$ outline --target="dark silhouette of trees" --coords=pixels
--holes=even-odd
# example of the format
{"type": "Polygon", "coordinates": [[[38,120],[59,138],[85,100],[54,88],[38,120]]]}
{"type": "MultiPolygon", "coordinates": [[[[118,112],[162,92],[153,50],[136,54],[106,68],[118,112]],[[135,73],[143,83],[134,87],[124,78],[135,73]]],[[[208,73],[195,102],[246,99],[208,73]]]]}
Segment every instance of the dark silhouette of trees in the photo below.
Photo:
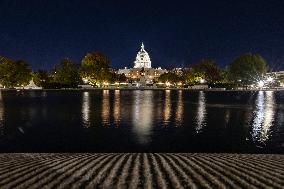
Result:
{"type": "Polygon", "coordinates": [[[228,76],[231,81],[237,83],[237,82],[241,82],[243,84],[250,84],[258,81],[262,79],[268,68],[267,62],[258,54],[245,54],[236,58],[228,67],[228,76]]]}

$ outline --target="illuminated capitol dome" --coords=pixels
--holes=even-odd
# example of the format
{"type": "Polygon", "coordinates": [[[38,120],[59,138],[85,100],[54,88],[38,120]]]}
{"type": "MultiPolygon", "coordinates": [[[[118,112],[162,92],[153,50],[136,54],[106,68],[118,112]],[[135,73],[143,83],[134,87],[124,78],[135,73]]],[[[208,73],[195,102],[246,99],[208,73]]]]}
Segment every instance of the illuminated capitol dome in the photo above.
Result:
{"type": "Polygon", "coordinates": [[[119,69],[118,72],[119,74],[123,74],[131,80],[132,80],[132,83],[140,80],[142,74],[147,84],[148,83],[153,83],[157,80],[160,75],[168,71],[160,67],[158,68],[152,68],[151,66],[151,62],[150,57],[148,53],[145,49],[145,47],[143,43],[142,42],[141,48],[138,52],[135,59],[133,68],[129,68],[125,67],[124,69],[119,69]],[[143,75],[142,73],[143,71],[143,75]]]}
{"type": "Polygon", "coordinates": [[[141,49],[137,54],[136,59],[134,62],[134,68],[151,68],[151,62],[150,58],[148,54],[144,48],[144,44],[142,42],[141,49]]]}

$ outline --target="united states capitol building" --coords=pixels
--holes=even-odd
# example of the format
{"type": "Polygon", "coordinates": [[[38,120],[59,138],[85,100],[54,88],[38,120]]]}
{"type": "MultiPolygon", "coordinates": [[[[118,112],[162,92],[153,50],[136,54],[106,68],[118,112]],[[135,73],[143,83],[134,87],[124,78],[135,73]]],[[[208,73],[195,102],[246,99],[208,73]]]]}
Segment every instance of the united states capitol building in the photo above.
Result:
{"type": "Polygon", "coordinates": [[[151,60],[149,55],[145,49],[145,47],[143,43],[142,43],[140,51],[137,54],[135,62],[134,60],[134,64],[133,68],[129,68],[125,67],[124,69],[120,69],[118,70],[118,74],[125,74],[126,77],[130,79],[132,83],[140,83],[151,84],[158,79],[160,75],[167,72],[167,70],[160,67],[156,68],[152,68],[151,64],[151,60]]]}

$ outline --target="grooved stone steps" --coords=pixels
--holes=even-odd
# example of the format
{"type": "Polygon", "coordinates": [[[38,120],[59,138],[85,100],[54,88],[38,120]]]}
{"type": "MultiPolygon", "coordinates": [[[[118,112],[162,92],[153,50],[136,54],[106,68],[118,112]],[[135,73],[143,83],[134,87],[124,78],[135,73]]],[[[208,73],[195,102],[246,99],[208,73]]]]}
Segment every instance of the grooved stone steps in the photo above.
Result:
{"type": "Polygon", "coordinates": [[[274,155],[230,154],[197,154],[191,153],[187,154],[169,153],[165,154],[161,153],[147,154],[111,153],[100,154],[96,153],[66,154],[36,154],[25,153],[21,154],[0,154],[0,189],[11,188],[84,188],[247,188],[251,189],[266,188],[284,188],[284,155],[274,155]]]}

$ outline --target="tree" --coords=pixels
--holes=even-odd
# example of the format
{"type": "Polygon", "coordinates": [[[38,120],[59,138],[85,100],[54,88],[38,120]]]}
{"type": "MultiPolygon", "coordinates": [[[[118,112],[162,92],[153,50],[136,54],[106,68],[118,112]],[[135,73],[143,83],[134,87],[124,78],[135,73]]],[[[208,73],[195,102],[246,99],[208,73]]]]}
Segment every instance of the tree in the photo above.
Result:
{"type": "Polygon", "coordinates": [[[196,84],[200,82],[200,78],[204,76],[200,76],[200,73],[198,73],[194,70],[196,69],[190,68],[190,69],[184,70],[182,76],[183,79],[186,84],[192,85],[196,84]]]}
{"type": "Polygon", "coordinates": [[[258,54],[245,54],[236,58],[228,67],[228,76],[231,81],[236,82],[234,83],[240,82],[244,84],[250,84],[258,81],[262,79],[268,68],[267,64],[264,58],[262,57],[258,54]]]}
{"type": "Polygon", "coordinates": [[[66,87],[77,87],[81,80],[79,72],[78,66],[70,60],[68,59],[64,59],[57,65],[56,66],[54,71],[53,82],[54,82],[66,87]]]}
{"type": "Polygon", "coordinates": [[[217,65],[214,60],[208,59],[203,59],[195,65],[194,64],[193,69],[195,73],[195,77],[196,77],[200,78],[205,79],[206,82],[210,84],[214,83],[219,82],[222,80],[220,68],[217,65]]]}
{"type": "Polygon", "coordinates": [[[46,86],[50,81],[49,75],[47,71],[42,70],[38,70],[38,71],[33,73],[33,80],[34,82],[37,86],[46,87],[46,86]]]}
{"type": "Polygon", "coordinates": [[[126,78],[125,74],[116,74],[116,78],[115,82],[122,83],[127,81],[127,76],[126,78]]]}
{"type": "Polygon", "coordinates": [[[13,61],[9,59],[2,57],[0,59],[0,82],[3,86],[8,87],[18,87],[28,85],[31,79],[31,70],[28,65],[28,63],[22,60],[13,61]]]}
{"type": "Polygon", "coordinates": [[[177,75],[177,74],[170,72],[166,73],[161,74],[159,78],[158,79],[159,82],[163,82],[164,83],[169,82],[173,84],[175,84],[182,81],[182,78],[177,75]]]}
{"type": "Polygon", "coordinates": [[[109,60],[103,53],[97,52],[96,53],[90,52],[82,59],[81,69],[80,70],[81,76],[89,81],[94,84],[99,84],[103,82],[111,80],[112,76],[112,75],[109,70],[110,62],[109,60]]]}

